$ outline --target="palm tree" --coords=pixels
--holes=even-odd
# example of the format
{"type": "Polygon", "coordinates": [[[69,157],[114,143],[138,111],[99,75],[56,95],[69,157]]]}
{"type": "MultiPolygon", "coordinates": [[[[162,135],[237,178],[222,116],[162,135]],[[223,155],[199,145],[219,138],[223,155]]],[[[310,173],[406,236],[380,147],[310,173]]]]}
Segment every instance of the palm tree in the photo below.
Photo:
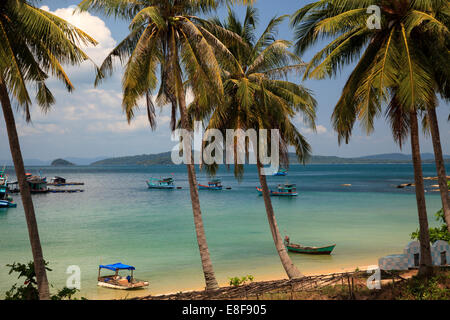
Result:
{"type": "Polygon", "coordinates": [[[34,208],[28,184],[25,177],[25,172],[20,145],[11,104],[11,98],[15,101],[25,113],[26,120],[31,121],[30,108],[32,101],[27,86],[32,85],[36,87],[36,94],[35,101],[46,112],[54,102],[54,98],[46,83],[49,74],[55,76],[64,83],[68,91],[72,91],[73,86],[63,69],[61,63],[79,64],[88,58],[86,54],[77,47],[76,43],[80,41],[85,44],[96,44],[95,40],[80,30],[54,15],[35,7],[25,0],[7,0],[0,3],[0,98],[7,130],[12,157],[20,189],[29,235],[36,275],[40,299],[49,299],[49,289],[42,249],[40,241],[34,208]]]}
{"type": "MultiPolygon", "coordinates": [[[[429,275],[432,271],[428,227],[420,154],[417,111],[424,110],[431,114],[434,110],[437,92],[442,93],[445,86],[441,76],[446,72],[438,73],[423,51],[423,45],[416,38],[426,33],[430,37],[429,41],[444,49],[446,36],[448,32],[447,24],[449,11],[448,2],[444,1],[399,0],[395,1],[380,0],[376,1],[356,0],[323,0],[312,3],[297,11],[292,18],[292,23],[296,28],[296,50],[302,52],[325,36],[333,40],[314,56],[308,66],[304,76],[318,79],[334,75],[345,65],[357,60],[357,64],[346,83],[333,114],[333,125],[339,136],[339,143],[343,140],[347,143],[351,135],[355,120],[360,120],[369,134],[372,130],[374,118],[380,114],[383,102],[388,102],[387,116],[391,124],[395,140],[401,145],[409,129],[411,136],[411,143],[416,185],[416,195],[420,228],[421,258],[420,275],[429,275]],[[381,29],[369,29],[367,25],[367,7],[375,4],[381,8],[381,29]]],[[[434,48],[439,61],[448,61],[448,49],[442,50],[434,48]]]]}
{"type": "MultiPolygon", "coordinates": [[[[279,129],[281,144],[281,159],[287,165],[287,145],[294,146],[299,160],[305,162],[310,153],[310,146],[293,124],[293,118],[296,114],[301,113],[309,125],[315,129],[315,113],[316,103],[309,90],[300,85],[281,79],[292,71],[300,72],[304,69],[304,65],[300,58],[287,50],[291,44],[284,40],[275,40],[277,27],[287,16],[273,18],[258,39],[255,34],[258,17],[254,8],[248,7],[243,24],[238,20],[233,12],[229,10],[228,19],[223,23],[216,19],[205,24],[205,28],[215,35],[228,45],[229,51],[220,61],[223,67],[222,78],[226,98],[222,103],[214,105],[206,98],[202,101],[197,99],[189,106],[189,114],[192,119],[201,119],[208,123],[205,129],[217,129],[224,133],[229,129],[242,130],[279,129]],[[230,41],[220,37],[223,33],[216,32],[217,26],[227,29],[240,37],[239,41],[232,37],[230,41]]],[[[272,236],[282,264],[289,278],[297,278],[302,276],[288,255],[278,228],[268,189],[266,178],[262,171],[263,167],[258,156],[259,144],[253,145],[257,163],[258,175],[262,187],[267,216],[272,236]]],[[[243,172],[243,165],[237,163],[237,135],[234,142],[234,150],[235,174],[239,179],[243,172]]],[[[212,165],[209,169],[211,174],[215,174],[218,165],[212,165]]],[[[248,158],[249,141],[245,141],[245,152],[248,158]]]]}
{"type": "MultiPolygon", "coordinates": [[[[148,116],[151,127],[155,129],[154,107],[150,93],[157,88],[158,82],[157,70],[159,66],[160,74],[160,84],[156,102],[160,106],[171,104],[172,110],[171,128],[175,130],[177,108],[180,114],[181,125],[183,129],[191,129],[186,114],[186,102],[185,79],[197,97],[205,91],[216,101],[220,101],[223,95],[223,87],[220,75],[220,68],[215,56],[216,51],[223,51],[223,45],[211,38],[210,34],[204,35],[199,24],[203,20],[196,16],[197,13],[207,13],[225,1],[197,0],[143,0],[139,1],[129,0],[84,0],[79,5],[80,10],[102,11],[107,15],[121,18],[130,21],[130,33],[104,60],[97,77],[96,84],[106,75],[110,75],[113,70],[113,58],[119,58],[121,62],[127,60],[122,80],[123,92],[123,105],[128,121],[132,119],[140,98],[146,98],[148,116]]],[[[207,291],[217,289],[218,285],[213,268],[206,239],[200,206],[195,169],[192,158],[187,162],[187,167],[195,229],[207,291]]],[[[185,145],[185,149],[190,149],[192,145],[185,145]]],[[[243,0],[239,2],[252,2],[243,0]]]]}

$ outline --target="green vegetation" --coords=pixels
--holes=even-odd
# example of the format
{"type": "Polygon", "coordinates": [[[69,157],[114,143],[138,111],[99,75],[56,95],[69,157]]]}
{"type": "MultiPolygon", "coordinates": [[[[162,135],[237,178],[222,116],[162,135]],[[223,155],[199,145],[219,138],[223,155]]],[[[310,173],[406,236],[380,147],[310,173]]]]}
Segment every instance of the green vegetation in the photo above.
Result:
{"type": "MultiPolygon", "coordinates": [[[[33,261],[31,261],[26,264],[18,263],[9,264],[5,265],[10,268],[9,274],[18,273],[18,279],[23,278],[25,279],[23,285],[19,286],[15,284],[6,292],[5,296],[5,300],[39,300],[39,293],[37,285],[35,270],[33,261]]],[[[66,287],[64,287],[55,294],[50,297],[51,300],[73,300],[73,296],[78,290],[74,288],[70,289],[66,287]]],[[[47,267],[48,263],[44,261],[45,269],[50,272],[53,270],[47,267]]],[[[80,298],[84,300],[86,298],[80,298]]]]}
{"type": "Polygon", "coordinates": [[[401,299],[406,300],[450,300],[450,273],[446,273],[439,273],[431,278],[427,279],[416,277],[411,278],[406,287],[406,289],[401,299]]]}
{"type": "MultiPolygon", "coordinates": [[[[432,267],[428,230],[424,222],[427,218],[426,204],[420,153],[419,126],[420,117],[425,131],[431,133],[435,153],[440,156],[442,152],[435,108],[438,106],[438,95],[446,99],[450,98],[450,92],[447,80],[450,76],[449,69],[441,66],[448,65],[450,60],[448,23],[450,6],[448,1],[390,1],[320,0],[307,5],[296,12],[292,18],[292,23],[295,28],[296,46],[297,53],[301,54],[326,39],[328,43],[308,62],[303,79],[322,79],[335,76],[347,65],[354,65],[332,114],[333,127],[338,135],[338,143],[348,143],[357,121],[368,135],[374,131],[375,119],[384,114],[391,128],[394,141],[401,147],[409,136],[411,145],[420,232],[421,253],[420,275],[432,274],[432,267]],[[377,27],[368,28],[367,9],[369,5],[377,5],[380,10],[380,20],[377,27]]],[[[442,156],[436,159],[437,172],[440,179],[446,176],[442,156]]],[[[447,203],[447,196],[441,192],[442,201],[447,203]]]]}
{"type": "MultiPolygon", "coordinates": [[[[388,155],[376,155],[368,157],[345,158],[334,156],[325,156],[311,155],[308,161],[309,164],[377,164],[390,163],[411,163],[410,155],[396,154],[392,154],[388,155]]],[[[92,163],[93,166],[113,166],[136,165],[168,165],[173,164],[171,157],[171,152],[163,152],[165,153],[153,154],[147,154],[131,156],[119,157],[105,159],[92,163]]],[[[296,153],[289,153],[289,164],[299,164],[299,163],[296,153]]],[[[430,159],[424,159],[422,163],[434,163],[434,160],[430,159]]],[[[450,163],[450,158],[445,160],[450,163]]]]}
{"type": "MultiPolygon", "coordinates": [[[[450,233],[447,228],[446,224],[443,210],[442,209],[435,213],[435,217],[436,221],[441,222],[441,225],[437,227],[433,228],[429,228],[430,240],[431,244],[438,240],[441,240],[446,241],[450,243],[450,233]]],[[[415,240],[419,240],[420,233],[418,229],[416,231],[411,234],[411,239],[415,240]]]]}
{"type": "Polygon", "coordinates": [[[66,160],[62,159],[57,159],[53,161],[52,160],[51,166],[74,166],[75,164],[66,160]]]}
{"type": "Polygon", "coordinates": [[[33,102],[37,104],[45,114],[56,101],[48,85],[48,81],[60,80],[69,93],[75,88],[62,66],[76,66],[89,59],[79,46],[97,45],[96,41],[84,32],[61,18],[37,6],[38,1],[22,0],[2,0],[0,5],[0,99],[3,112],[11,154],[19,186],[28,229],[32,253],[39,285],[39,297],[44,300],[50,299],[48,282],[36,219],[35,211],[26,179],[22,153],[19,141],[12,101],[25,117],[26,122],[31,122],[31,115],[30,108],[33,102]],[[31,97],[31,88],[35,88],[35,97],[31,97]]]}
{"type": "Polygon", "coordinates": [[[248,276],[238,277],[229,278],[230,281],[229,282],[230,286],[239,286],[245,284],[247,284],[253,282],[254,278],[252,275],[246,275],[248,276]]]}

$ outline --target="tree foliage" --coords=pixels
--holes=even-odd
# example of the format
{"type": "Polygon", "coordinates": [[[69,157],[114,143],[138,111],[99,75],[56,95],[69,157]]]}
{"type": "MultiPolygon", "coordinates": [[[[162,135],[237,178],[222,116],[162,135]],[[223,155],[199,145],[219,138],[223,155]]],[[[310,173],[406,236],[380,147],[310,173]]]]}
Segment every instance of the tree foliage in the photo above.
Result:
{"type": "MultiPolygon", "coordinates": [[[[17,286],[19,285],[15,284],[6,292],[5,296],[5,300],[39,300],[39,294],[37,286],[36,276],[34,267],[34,263],[35,262],[31,261],[26,264],[18,263],[9,264],[5,265],[10,268],[9,274],[18,273],[17,279],[25,278],[23,285],[17,286]]],[[[74,295],[78,290],[74,288],[70,289],[66,287],[64,287],[55,294],[51,296],[51,300],[72,300],[74,295]]],[[[44,262],[47,271],[51,271],[53,270],[47,267],[48,262],[44,262]]]]}

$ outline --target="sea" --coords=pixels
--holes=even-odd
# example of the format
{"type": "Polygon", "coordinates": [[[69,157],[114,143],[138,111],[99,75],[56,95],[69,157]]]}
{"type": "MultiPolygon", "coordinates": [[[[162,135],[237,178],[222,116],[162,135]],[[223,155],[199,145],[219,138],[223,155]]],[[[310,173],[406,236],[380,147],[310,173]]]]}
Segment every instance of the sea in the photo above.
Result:
{"type": "MultiPolygon", "coordinates": [[[[80,290],[76,296],[91,299],[115,299],[171,293],[204,288],[204,281],[194,227],[186,168],[181,165],[123,166],[27,167],[27,171],[37,175],[39,171],[49,180],[55,176],[61,176],[72,182],[84,182],[84,186],[68,186],[67,189],[84,189],[79,193],[53,193],[33,195],[34,203],[44,257],[52,270],[48,274],[52,294],[67,285],[75,284],[79,275],[80,290]],[[98,266],[119,262],[135,266],[134,277],[151,282],[148,288],[132,291],[114,290],[97,286],[98,266]],[[145,181],[151,178],[172,177],[180,190],[149,190],[145,181]]],[[[274,189],[281,183],[296,183],[299,193],[297,197],[271,197],[280,232],[289,236],[292,242],[310,246],[337,245],[330,256],[290,254],[291,259],[303,274],[315,274],[353,270],[359,266],[376,265],[379,258],[389,254],[401,253],[411,239],[410,234],[419,227],[414,187],[396,188],[401,184],[414,182],[412,164],[326,164],[320,165],[291,165],[287,176],[268,176],[268,185],[274,189]]],[[[216,277],[221,285],[227,285],[230,278],[251,275],[258,281],[286,277],[273,242],[269,228],[263,200],[255,188],[259,185],[256,166],[246,166],[243,178],[239,181],[224,166],[217,174],[225,188],[221,191],[200,190],[200,200],[208,244],[216,277]]],[[[20,195],[16,194],[17,208],[0,210],[0,299],[16,283],[21,286],[24,281],[11,273],[6,265],[16,262],[25,263],[32,259],[26,224],[20,195]]],[[[426,200],[430,226],[437,226],[434,215],[441,207],[440,193],[432,191],[437,182],[426,180],[426,200]]],[[[424,176],[436,176],[435,165],[423,164],[424,176]]],[[[198,183],[206,183],[210,177],[205,172],[198,170],[198,183]]],[[[15,180],[14,170],[10,166],[7,170],[11,180],[15,180]]]]}

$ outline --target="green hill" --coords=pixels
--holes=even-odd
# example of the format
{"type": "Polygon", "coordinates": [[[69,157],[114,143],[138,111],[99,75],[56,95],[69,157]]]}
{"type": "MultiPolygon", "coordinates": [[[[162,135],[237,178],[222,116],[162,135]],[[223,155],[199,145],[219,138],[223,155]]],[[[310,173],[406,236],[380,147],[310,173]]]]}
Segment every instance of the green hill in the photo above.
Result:
{"type": "Polygon", "coordinates": [[[62,159],[57,159],[51,162],[51,166],[74,166],[75,164],[66,160],[62,159]]]}
{"type": "MultiPolygon", "coordinates": [[[[145,154],[133,156],[118,157],[106,159],[92,163],[93,166],[110,166],[141,165],[168,165],[173,164],[171,160],[171,152],[164,152],[166,153],[154,154],[145,154]]],[[[374,156],[351,158],[345,158],[334,156],[312,156],[308,162],[310,164],[349,164],[382,163],[410,163],[411,161],[405,154],[404,157],[399,157],[397,153],[392,158],[388,158],[392,155],[385,155],[385,157],[380,156],[374,156]]],[[[298,163],[295,153],[290,153],[289,158],[290,164],[298,164],[298,163]]],[[[432,163],[435,161],[429,158],[423,161],[425,163],[432,163]]],[[[450,162],[448,157],[445,162],[450,162]]]]}

